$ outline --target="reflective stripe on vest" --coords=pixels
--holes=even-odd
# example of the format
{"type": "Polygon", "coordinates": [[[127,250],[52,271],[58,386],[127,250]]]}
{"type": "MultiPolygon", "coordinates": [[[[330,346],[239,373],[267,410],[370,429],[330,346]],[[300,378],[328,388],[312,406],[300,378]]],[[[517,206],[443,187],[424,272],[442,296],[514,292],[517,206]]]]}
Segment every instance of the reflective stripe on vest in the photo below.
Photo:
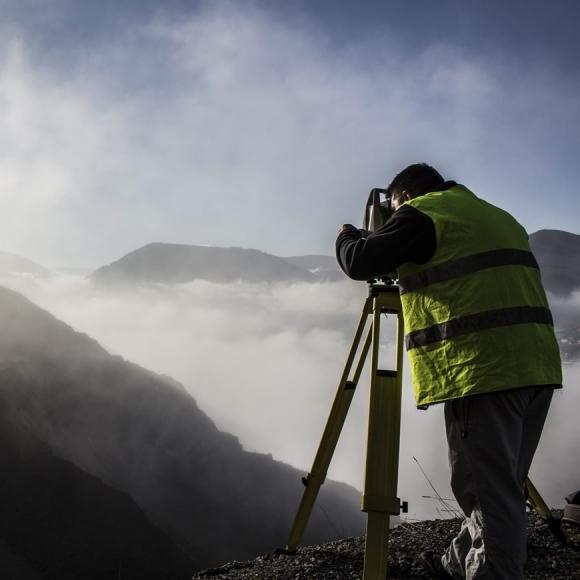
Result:
{"type": "Polygon", "coordinates": [[[530,323],[554,325],[550,310],[542,307],[522,306],[516,307],[492,310],[449,320],[445,323],[437,324],[427,328],[410,332],[405,338],[407,350],[424,346],[465,334],[472,333],[499,327],[530,323]]]}
{"type": "Polygon", "coordinates": [[[538,263],[532,253],[524,250],[508,249],[498,249],[463,257],[432,267],[417,274],[408,276],[398,280],[401,294],[422,289],[426,286],[482,270],[487,268],[511,265],[518,265],[531,267],[539,269],[538,263]]]}

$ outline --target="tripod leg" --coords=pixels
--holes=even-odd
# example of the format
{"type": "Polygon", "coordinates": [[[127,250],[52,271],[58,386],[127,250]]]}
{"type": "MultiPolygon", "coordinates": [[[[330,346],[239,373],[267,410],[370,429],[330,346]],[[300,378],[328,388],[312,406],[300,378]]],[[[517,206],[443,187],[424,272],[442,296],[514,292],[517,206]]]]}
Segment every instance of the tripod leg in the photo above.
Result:
{"type": "Polygon", "coordinates": [[[567,538],[561,526],[561,520],[555,517],[529,478],[526,478],[524,485],[527,498],[528,501],[540,517],[546,521],[549,529],[560,543],[567,546],[567,538]]]}
{"type": "Polygon", "coordinates": [[[348,380],[351,370],[366,324],[372,308],[372,298],[367,298],[365,302],[361,316],[331,410],[310,472],[302,481],[306,487],[291,530],[286,548],[287,552],[294,552],[302,538],[321,486],[324,481],[358,382],[371,344],[371,335],[369,331],[361,352],[352,380],[348,380]]]}
{"type": "Polygon", "coordinates": [[[526,478],[524,485],[528,501],[532,506],[539,516],[546,520],[547,520],[551,517],[551,513],[548,507],[543,499],[529,478],[526,478]]]}
{"type": "Polygon", "coordinates": [[[390,515],[398,515],[400,511],[400,501],[397,495],[402,383],[402,372],[398,370],[382,370],[378,368],[379,361],[380,315],[385,312],[396,313],[398,317],[397,342],[397,369],[401,369],[403,329],[398,297],[378,295],[374,303],[372,337],[371,382],[369,421],[365,482],[362,508],[368,515],[363,580],[382,580],[386,578],[388,559],[388,538],[390,515]]]}

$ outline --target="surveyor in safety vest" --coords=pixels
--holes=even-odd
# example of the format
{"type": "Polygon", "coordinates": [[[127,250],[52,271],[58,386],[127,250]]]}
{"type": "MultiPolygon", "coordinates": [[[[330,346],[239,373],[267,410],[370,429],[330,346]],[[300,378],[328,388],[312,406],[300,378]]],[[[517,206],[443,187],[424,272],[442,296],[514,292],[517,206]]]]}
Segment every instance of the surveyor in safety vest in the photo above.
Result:
{"type": "Polygon", "coordinates": [[[554,388],[561,387],[562,379],[559,351],[538,265],[531,252],[526,231],[511,215],[479,198],[463,185],[445,180],[434,168],[422,163],[409,166],[396,176],[388,188],[396,211],[380,229],[371,234],[345,224],[336,241],[337,258],[345,274],[357,280],[371,280],[397,270],[405,325],[405,338],[417,405],[422,408],[444,402],[452,488],[465,517],[461,530],[443,555],[423,554],[419,557],[424,566],[440,577],[521,580],[526,556],[526,517],[523,485],[544,425],[554,388]]]}

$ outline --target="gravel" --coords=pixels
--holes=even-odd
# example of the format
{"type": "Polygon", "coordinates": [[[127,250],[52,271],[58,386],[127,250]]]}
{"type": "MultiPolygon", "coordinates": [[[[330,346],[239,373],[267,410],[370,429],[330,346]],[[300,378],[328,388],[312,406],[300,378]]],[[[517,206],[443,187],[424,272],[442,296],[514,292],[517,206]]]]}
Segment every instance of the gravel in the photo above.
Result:
{"type": "MultiPolygon", "coordinates": [[[[343,539],[322,545],[300,547],[295,555],[284,555],[268,554],[247,562],[234,561],[218,568],[201,571],[194,575],[193,580],[232,580],[349,580],[362,579],[364,552],[364,537],[343,539]]],[[[525,572],[525,580],[537,580],[580,579],[580,527],[564,522],[562,527],[568,538],[568,546],[562,546],[553,536],[543,521],[531,512],[529,516],[528,539],[528,560],[525,572]]],[[[424,578],[428,576],[416,562],[416,557],[421,551],[430,550],[437,554],[442,553],[460,527],[459,520],[432,520],[416,522],[406,522],[391,531],[389,539],[389,577],[404,579],[424,578]]]]}

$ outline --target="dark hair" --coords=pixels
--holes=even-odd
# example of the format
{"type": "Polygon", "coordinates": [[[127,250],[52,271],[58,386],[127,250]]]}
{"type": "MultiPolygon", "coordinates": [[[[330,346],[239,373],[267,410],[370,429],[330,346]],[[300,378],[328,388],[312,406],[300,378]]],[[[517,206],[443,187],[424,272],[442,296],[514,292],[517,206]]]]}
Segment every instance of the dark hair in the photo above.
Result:
{"type": "Polygon", "coordinates": [[[399,173],[392,181],[387,190],[392,196],[400,196],[403,191],[406,191],[412,198],[417,197],[433,190],[445,182],[437,170],[425,163],[417,163],[408,166],[399,173]]]}

